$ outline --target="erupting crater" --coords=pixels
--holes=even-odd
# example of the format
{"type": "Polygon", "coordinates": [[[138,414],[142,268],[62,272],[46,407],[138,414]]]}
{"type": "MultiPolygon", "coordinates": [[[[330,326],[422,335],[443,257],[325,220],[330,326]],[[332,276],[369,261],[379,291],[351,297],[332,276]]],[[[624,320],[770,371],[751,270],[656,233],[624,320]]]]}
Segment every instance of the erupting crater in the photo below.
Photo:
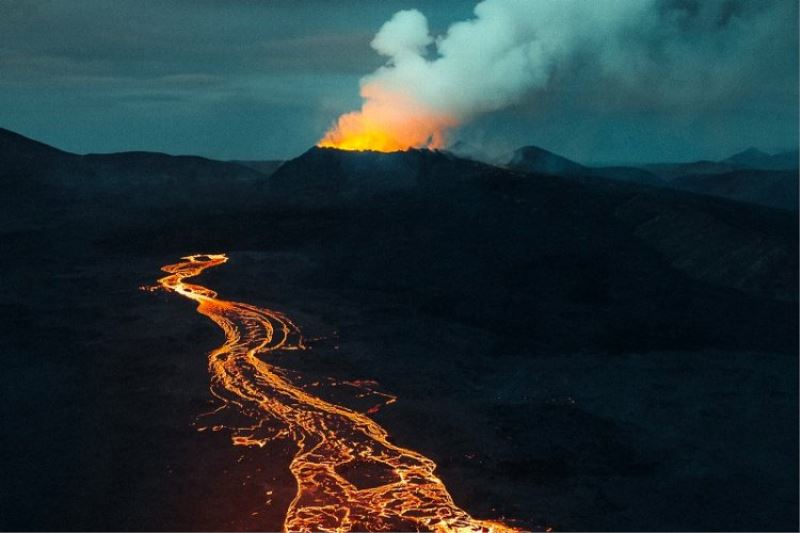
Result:
{"type": "Polygon", "coordinates": [[[361,110],[343,114],[318,143],[318,147],[355,151],[396,152],[416,148],[440,149],[444,147],[446,131],[457,125],[458,121],[450,115],[436,111],[397,91],[390,91],[375,83],[368,83],[362,87],[361,94],[364,100],[361,110]]]}

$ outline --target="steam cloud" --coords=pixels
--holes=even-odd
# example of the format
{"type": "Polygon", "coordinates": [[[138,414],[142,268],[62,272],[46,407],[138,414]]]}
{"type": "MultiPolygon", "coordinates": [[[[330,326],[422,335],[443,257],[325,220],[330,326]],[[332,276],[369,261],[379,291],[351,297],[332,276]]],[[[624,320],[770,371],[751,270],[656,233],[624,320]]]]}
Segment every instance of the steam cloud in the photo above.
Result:
{"type": "MultiPolygon", "coordinates": [[[[421,146],[442,147],[447,130],[467,122],[481,114],[507,107],[534,91],[546,88],[552,79],[569,71],[574,80],[594,80],[608,87],[611,80],[624,91],[625,84],[663,95],[664,91],[657,80],[685,82],[683,86],[671,88],[679,99],[689,85],[719,92],[720,88],[713,79],[704,85],[700,73],[710,65],[730,65],[739,59],[758,34],[758,11],[780,15],[779,6],[791,17],[791,2],[761,2],[748,5],[734,0],[703,2],[692,0],[605,0],[599,3],[582,0],[485,0],[476,5],[472,19],[452,24],[444,35],[435,38],[431,35],[426,17],[416,9],[400,11],[383,25],[370,45],[388,60],[385,65],[361,80],[362,110],[343,115],[319,144],[349,149],[395,150],[421,146]],[[709,40],[693,44],[719,52],[717,57],[707,57],[698,65],[691,65],[695,53],[686,53],[693,42],[685,36],[692,24],[701,25],[709,40]],[[751,20],[737,19],[737,14],[748,9],[751,20]],[[664,70],[668,67],[678,73],[670,80],[664,70]],[[684,71],[674,69],[683,63],[684,71]],[[589,78],[580,71],[591,71],[589,78]]],[[[736,86],[735,80],[725,79],[727,86],[736,86]]]]}
{"type": "Polygon", "coordinates": [[[475,7],[475,19],[453,24],[444,37],[436,41],[430,35],[426,18],[417,10],[399,11],[380,30],[371,44],[377,52],[389,58],[389,64],[365,79],[365,86],[376,84],[390,91],[411,95],[413,99],[429,108],[462,122],[477,114],[497,110],[513,102],[529,90],[539,88],[546,84],[554,67],[568,56],[584,51],[592,51],[602,63],[604,56],[616,53],[621,44],[620,37],[640,24],[652,10],[653,0],[605,0],[601,2],[587,2],[583,0],[486,0],[475,7]],[[427,59],[429,46],[433,46],[438,57],[427,59]]]}
{"type": "Polygon", "coordinates": [[[388,58],[387,64],[363,79],[361,93],[365,101],[361,111],[344,115],[322,141],[320,145],[359,149],[369,148],[389,150],[420,146],[441,147],[447,129],[470,120],[477,115],[502,108],[514,102],[529,91],[546,85],[556,65],[566,57],[589,51],[610,68],[614,64],[604,59],[620,50],[622,35],[641,25],[651,11],[655,0],[605,0],[601,2],[588,2],[581,0],[484,0],[475,7],[475,18],[451,25],[446,34],[436,40],[431,34],[426,17],[416,9],[400,11],[384,24],[371,43],[378,53],[388,58]]]}

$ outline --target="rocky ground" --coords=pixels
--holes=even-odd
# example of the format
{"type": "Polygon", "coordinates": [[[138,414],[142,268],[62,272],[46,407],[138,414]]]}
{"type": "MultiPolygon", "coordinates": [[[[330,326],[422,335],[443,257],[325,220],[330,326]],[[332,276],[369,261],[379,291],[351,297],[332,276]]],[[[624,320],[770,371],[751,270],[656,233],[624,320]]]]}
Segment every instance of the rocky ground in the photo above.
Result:
{"type": "Polygon", "coordinates": [[[0,280],[3,422],[4,480],[0,521],[4,529],[107,530],[278,530],[295,489],[287,465],[292,453],[290,442],[277,441],[262,449],[234,448],[226,431],[197,431],[196,417],[211,408],[205,355],[224,338],[215,326],[177,295],[139,290],[160,276],[159,268],[189,253],[229,253],[231,261],[204,274],[198,281],[226,298],[284,311],[309,337],[310,350],[276,355],[273,361],[322,396],[364,411],[372,405],[355,391],[327,383],[374,379],[374,390],[398,397],[372,415],[397,443],[433,458],[456,503],[478,518],[501,519],[525,528],[571,530],[791,530],[797,528],[797,387],[796,226],[790,213],[626,185],[591,185],[545,177],[533,178],[477,169],[476,181],[442,189],[429,183],[421,190],[309,205],[200,205],[184,209],[149,208],[142,198],[104,199],[35,194],[6,201],[2,223],[3,274],[0,280]]]}

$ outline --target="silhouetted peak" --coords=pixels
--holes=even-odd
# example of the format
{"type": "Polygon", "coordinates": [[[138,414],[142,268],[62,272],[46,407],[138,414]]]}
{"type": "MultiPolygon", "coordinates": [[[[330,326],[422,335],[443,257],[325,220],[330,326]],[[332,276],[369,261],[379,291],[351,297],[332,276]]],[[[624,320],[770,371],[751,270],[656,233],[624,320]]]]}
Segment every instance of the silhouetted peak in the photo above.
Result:
{"type": "Polygon", "coordinates": [[[272,190],[290,193],[346,194],[377,193],[411,189],[419,185],[436,181],[442,183],[457,181],[480,169],[487,168],[484,164],[460,158],[448,152],[424,149],[411,149],[396,152],[354,151],[319,147],[315,146],[296,158],[283,163],[271,177],[272,190]]]}
{"type": "Polygon", "coordinates": [[[766,170],[789,170],[798,168],[798,163],[797,150],[793,151],[781,152],[774,155],[771,155],[756,148],[751,147],[736,154],[724,160],[723,162],[746,168],[766,170]]]}
{"type": "Polygon", "coordinates": [[[531,172],[559,175],[567,174],[582,173],[586,171],[586,167],[569,159],[549,151],[540,147],[531,145],[522,147],[516,150],[511,156],[507,164],[511,168],[531,172]]]}
{"type": "Polygon", "coordinates": [[[17,157],[23,157],[27,155],[41,154],[62,155],[66,156],[71,154],[46,144],[27,137],[20,134],[4,128],[0,128],[0,153],[4,155],[6,154],[15,153],[17,157]]]}
{"type": "Polygon", "coordinates": [[[772,156],[754,147],[750,147],[733,155],[724,160],[725,161],[740,164],[750,164],[757,161],[767,160],[772,156]]]}

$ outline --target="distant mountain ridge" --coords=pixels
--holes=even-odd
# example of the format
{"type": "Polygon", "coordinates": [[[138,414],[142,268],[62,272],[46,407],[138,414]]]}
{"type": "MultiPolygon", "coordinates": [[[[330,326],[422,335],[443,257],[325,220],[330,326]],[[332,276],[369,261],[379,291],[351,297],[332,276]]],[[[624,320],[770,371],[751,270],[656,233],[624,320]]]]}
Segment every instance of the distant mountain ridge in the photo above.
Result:
{"type": "Polygon", "coordinates": [[[646,185],[662,185],[662,180],[654,174],[644,169],[627,166],[601,167],[589,167],[539,147],[533,146],[526,146],[514,151],[506,163],[507,167],[516,170],[530,172],[537,172],[547,174],[570,177],[596,177],[646,185]]]}
{"type": "Polygon", "coordinates": [[[705,160],[700,161],[680,163],[663,163],[647,164],[640,167],[656,175],[666,182],[687,175],[701,174],[705,175],[712,174],[720,174],[736,170],[740,167],[729,163],[705,160]]]}
{"type": "Polygon", "coordinates": [[[75,154],[61,150],[0,127],[0,180],[13,189],[57,189],[79,194],[103,194],[122,195],[134,190],[153,193],[152,201],[158,201],[162,196],[164,202],[175,200],[212,203],[224,201],[228,198],[234,199],[230,187],[235,184],[256,189],[264,184],[268,175],[237,163],[218,161],[202,157],[138,151],[103,154],[75,154]]]}
{"type": "Polygon", "coordinates": [[[721,197],[739,201],[792,210],[798,210],[798,178],[797,171],[775,170],[739,169],[724,173],[698,174],[682,176],[671,181],[670,186],[676,189],[708,195],[721,197]]]}
{"type": "MultiPolygon", "coordinates": [[[[218,161],[197,156],[173,155],[155,152],[128,152],[80,155],[67,152],[0,127],[0,180],[5,181],[7,190],[66,188],[81,193],[123,194],[131,189],[152,190],[162,196],[197,202],[250,201],[278,183],[290,191],[299,186],[290,178],[293,172],[304,174],[304,187],[321,192],[343,187],[352,191],[401,189],[408,185],[409,176],[420,176],[447,162],[449,179],[459,179],[491,164],[467,158],[477,148],[456,144],[451,151],[412,150],[387,154],[356,152],[347,157],[337,156],[331,159],[331,153],[315,147],[292,161],[218,161]],[[228,191],[233,183],[241,183],[252,190],[244,198],[233,198],[228,191]],[[316,168],[317,183],[313,186],[307,179],[306,165],[316,168]],[[341,181],[343,173],[350,175],[347,184],[341,181]]],[[[536,146],[525,146],[506,157],[500,165],[519,172],[546,174],[582,180],[600,178],[651,186],[666,187],[766,206],[798,210],[797,150],[770,155],[752,147],[720,161],[703,161],[632,166],[590,167],[536,146]]]]}
{"type": "Polygon", "coordinates": [[[527,145],[517,150],[507,158],[506,166],[512,169],[581,179],[601,178],[670,188],[784,209],[797,209],[798,201],[798,151],[789,151],[770,155],[754,148],[747,149],[721,161],[700,161],[684,163],[649,164],[640,166],[589,167],[539,147],[527,145]]]}
{"type": "Polygon", "coordinates": [[[793,210],[798,210],[799,181],[798,176],[798,150],[780,152],[771,155],[752,147],[719,161],[699,161],[694,163],[651,165],[645,167],[658,173],[668,181],[670,187],[681,190],[767,206],[793,210]]]}
{"type": "Polygon", "coordinates": [[[798,150],[786,151],[781,152],[771,155],[752,147],[741,152],[734,154],[721,162],[728,163],[741,167],[759,170],[791,170],[799,168],[798,159],[800,155],[798,150]]]}

